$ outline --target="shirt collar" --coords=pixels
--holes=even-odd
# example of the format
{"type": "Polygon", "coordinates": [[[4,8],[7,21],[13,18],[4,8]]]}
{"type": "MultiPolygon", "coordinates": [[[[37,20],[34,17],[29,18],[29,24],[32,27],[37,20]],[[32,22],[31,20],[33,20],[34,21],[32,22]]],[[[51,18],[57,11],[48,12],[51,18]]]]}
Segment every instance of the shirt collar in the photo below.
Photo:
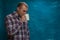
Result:
{"type": "Polygon", "coordinates": [[[12,12],[15,13],[15,16],[21,18],[21,17],[16,11],[12,12]]]}

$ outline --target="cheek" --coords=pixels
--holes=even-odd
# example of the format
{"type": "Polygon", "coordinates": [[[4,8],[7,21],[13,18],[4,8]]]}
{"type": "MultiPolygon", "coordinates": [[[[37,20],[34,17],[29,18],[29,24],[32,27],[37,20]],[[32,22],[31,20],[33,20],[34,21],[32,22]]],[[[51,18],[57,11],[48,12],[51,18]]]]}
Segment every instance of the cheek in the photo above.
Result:
{"type": "Polygon", "coordinates": [[[19,11],[22,13],[23,13],[23,11],[19,11]]]}

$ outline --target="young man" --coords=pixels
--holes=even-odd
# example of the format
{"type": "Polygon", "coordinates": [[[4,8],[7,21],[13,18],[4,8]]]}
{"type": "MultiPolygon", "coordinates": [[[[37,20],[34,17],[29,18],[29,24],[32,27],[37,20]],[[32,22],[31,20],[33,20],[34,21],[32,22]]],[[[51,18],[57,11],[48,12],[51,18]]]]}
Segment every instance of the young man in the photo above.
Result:
{"type": "Polygon", "coordinates": [[[26,17],[25,15],[28,9],[28,5],[24,2],[19,2],[21,3],[18,3],[16,11],[11,14],[7,15],[5,19],[5,22],[8,34],[8,40],[29,40],[29,30],[28,30],[26,17]]]}

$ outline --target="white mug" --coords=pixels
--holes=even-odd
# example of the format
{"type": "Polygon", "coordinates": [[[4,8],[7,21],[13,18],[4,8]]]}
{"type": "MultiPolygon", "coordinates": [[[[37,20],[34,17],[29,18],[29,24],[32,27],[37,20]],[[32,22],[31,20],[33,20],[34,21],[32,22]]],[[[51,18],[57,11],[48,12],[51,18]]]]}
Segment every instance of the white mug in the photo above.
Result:
{"type": "Polygon", "coordinates": [[[29,22],[29,14],[25,14],[27,22],[28,20],[29,22]]]}

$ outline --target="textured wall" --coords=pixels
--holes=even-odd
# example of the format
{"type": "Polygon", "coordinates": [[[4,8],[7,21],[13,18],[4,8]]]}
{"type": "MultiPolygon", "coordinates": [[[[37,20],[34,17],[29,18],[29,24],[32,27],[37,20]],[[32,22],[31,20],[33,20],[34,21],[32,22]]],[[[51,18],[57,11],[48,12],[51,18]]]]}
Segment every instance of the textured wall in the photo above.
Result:
{"type": "Polygon", "coordinates": [[[5,0],[3,2],[0,2],[0,4],[3,4],[2,7],[0,8],[0,15],[3,15],[3,16],[0,16],[0,18],[1,20],[0,21],[1,26],[0,26],[0,32],[3,33],[2,35],[0,34],[1,36],[0,36],[0,40],[3,40],[7,38],[7,36],[5,34],[6,34],[6,31],[4,31],[5,30],[5,28],[3,24],[4,24],[4,21],[3,20],[6,15],[12,12],[16,9],[16,6],[18,2],[20,2],[20,1],[24,1],[28,3],[29,6],[29,11],[28,12],[30,14],[30,20],[28,26],[29,26],[29,30],[30,30],[30,40],[60,40],[60,1],[59,0],[29,0],[27,1],[27,0],[5,0]],[[3,13],[5,13],[3,14],[3,13]],[[3,38],[5,38],[3,39],[3,38]],[[3,8],[2,7],[3,7],[3,8]],[[1,9],[2,8],[2,9],[1,9]],[[5,37],[4,36],[5,36],[5,37]]]}
{"type": "Polygon", "coordinates": [[[4,8],[3,4],[3,0],[0,0],[0,40],[7,40],[6,29],[5,31],[4,20],[4,15],[3,8],[4,8]]]}

